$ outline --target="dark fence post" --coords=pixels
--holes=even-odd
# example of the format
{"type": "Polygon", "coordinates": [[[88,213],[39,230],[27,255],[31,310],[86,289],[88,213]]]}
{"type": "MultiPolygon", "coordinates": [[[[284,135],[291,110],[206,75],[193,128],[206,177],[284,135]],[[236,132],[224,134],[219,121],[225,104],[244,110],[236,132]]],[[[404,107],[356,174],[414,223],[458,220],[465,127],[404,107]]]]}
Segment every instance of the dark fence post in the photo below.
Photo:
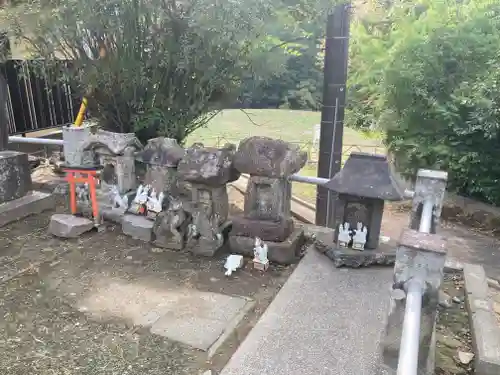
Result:
{"type": "MultiPolygon", "coordinates": [[[[5,78],[1,72],[0,75],[0,151],[8,149],[8,142],[9,132],[7,111],[8,89],[7,82],[5,78]]],[[[11,58],[11,47],[7,32],[3,31],[0,34],[0,58],[4,61],[11,58]]]]}
{"type": "MultiPolygon", "coordinates": [[[[320,142],[318,162],[318,177],[331,179],[341,168],[345,103],[346,99],[346,89],[348,54],[350,22],[350,3],[336,5],[328,18],[325,45],[324,83],[323,104],[321,122],[320,142]]],[[[322,186],[318,186],[317,190],[316,211],[316,225],[332,227],[336,226],[335,209],[338,200],[335,195],[322,186]]]]}

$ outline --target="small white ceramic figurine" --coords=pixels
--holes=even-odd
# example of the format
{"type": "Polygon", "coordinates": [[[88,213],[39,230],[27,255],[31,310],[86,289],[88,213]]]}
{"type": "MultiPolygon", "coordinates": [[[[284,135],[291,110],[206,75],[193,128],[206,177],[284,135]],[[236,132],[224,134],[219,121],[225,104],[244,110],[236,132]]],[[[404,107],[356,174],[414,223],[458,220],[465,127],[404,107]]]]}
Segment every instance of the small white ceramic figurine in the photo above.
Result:
{"type": "Polygon", "coordinates": [[[346,223],[342,224],[339,225],[338,236],[338,245],[342,247],[348,247],[349,243],[351,242],[350,225],[347,221],[346,223]]]}
{"type": "Polygon", "coordinates": [[[267,270],[268,266],[269,266],[268,251],[268,247],[260,238],[256,237],[255,241],[254,254],[253,265],[254,263],[254,268],[263,271],[267,270]]]}
{"type": "Polygon", "coordinates": [[[128,198],[125,194],[122,198],[118,192],[118,188],[116,185],[112,187],[111,192],[113,208],[117,207],[121,209],[126,210],[128,209],[128,198]]]}
{"type": "Polygon", "coordinates": [[[229,276],[239,268],[243,267],[243,257],[244,256],[231,254],[232,255],[229,255],[225,263],[224,268],[226,269],[225,276],[229,276]]]}
{"type": "Polygon", "coordinates": [[[77,200],[82,203],[85,204],[89,204],[90,202],[90,196],[88,183],[85,183],[85,184],[77,186],[76,189],[77,200]]]}
{"type": "Polygon", "coordinates": [[[147,199],[147,210],[157,214],[157,213],[161,212],[164,196],[163,192],[162,192],[157,196],[155,191],[153,187],[151,194],[147,199]]]}
{"type": "Polygon", "coordinates": [[[257,261],[263,264],[268,263],[269,261],[267,256],[268,254],[268,247],[260,238],[256,237],[255,241],[254,254],[254,261],[257,261]]]}
{"type": "Polygon", "coordinates": [[[353,249],[360,250],[364,250],[366,242],[367,236],[367,229],[365,225],[364,227],[362,222],[358,222],[356,232],[353,237],[353,249]]]}

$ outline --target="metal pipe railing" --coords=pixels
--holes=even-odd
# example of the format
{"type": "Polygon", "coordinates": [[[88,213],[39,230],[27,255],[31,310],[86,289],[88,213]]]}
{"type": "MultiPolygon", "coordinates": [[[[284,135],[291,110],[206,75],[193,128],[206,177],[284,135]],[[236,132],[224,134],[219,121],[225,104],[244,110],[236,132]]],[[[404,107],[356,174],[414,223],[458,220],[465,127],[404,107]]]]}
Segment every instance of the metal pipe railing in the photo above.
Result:
{"type": "Polygon", "coordinates": [[[292,181],[310,184],[317,185],[323,185],[330,181],[330,179],[318,177],[310,176],[303,176],[296,174],[289,176],[289,179],[292,181]]]}
{"type": "Polygon", "coordinates": [[[50,145],[54,145],[63,146],[63,140],[56,139],[38,138],[32,138],[16,136],[9,136],[9,143],[22,143],[35,144],[50,145]]]}
{"type": "MultiPolygon", "coordinates": [[[[397,371],[397,375],[417,375],[418,371],[418,361],[420,341],[420,329],[422,310],[422,300],[424,292],[425,283],[423,279],[417,277],[409,280],[406,286],[406,301],[405,310],[397,371]]],[[[420,221],[419,232],[424,233],[430,233],[432,226],[434,204],[432,198],[427,198],[423,203],[422,211],[420,221]]]]}
{"type": "Polygon", "coordinates": [[[418,371],[418,362],[420,338],[420,331],[421,313],[424,282],[418,278],[409,280],[407,287],[407,291],[405,311],[402,334],[397,371],[397,375],[417,375],[418,371]]]}
{"type": "MultiPolygon", "coordinates": [[[[312,176],[304,176],[296,174],[293,174],[288,178],[292,181],[303,183],[318,185],[323,185],[330,181],[330,180],[331,179],[312,176]]],[[[405,189],[404,194],[404,198],[408,199],[412,199],[415,193],[411,190],[405,189]]]]}
{"type": "Polygon", "coordinates": [[[419,228],[419,232],[426,233],[430,233],[431,231],[433,216],[433,211],[434,205],[431,199],[426,199],[423,203],[420,224],[419,228]]]}

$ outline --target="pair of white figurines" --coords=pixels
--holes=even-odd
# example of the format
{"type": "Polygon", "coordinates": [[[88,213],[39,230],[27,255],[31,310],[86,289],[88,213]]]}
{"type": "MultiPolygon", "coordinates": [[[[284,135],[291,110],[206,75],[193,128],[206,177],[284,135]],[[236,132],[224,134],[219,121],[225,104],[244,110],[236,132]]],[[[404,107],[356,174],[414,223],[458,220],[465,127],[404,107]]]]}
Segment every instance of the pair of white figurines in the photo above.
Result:
{"type": "Polygon", "coordinates": [[[157,193],[154,188],[150,185],[140,185],[137,190],[136,195],[133,201],[137,206],[146,205],[147,210],[157,213],[161,212],[162,208],[162,204],[164,199],[164,192],[157,193]]]}
{"type": "Polygon", "coordinates": [[[338,236],[338,242],[339,246],[347,248],[352,239],[352,248],[358,250],[364,250],[367,238],[367,227],[360,222],[357,223],[357,227],[353,234],[351,233],[350,224],[346,222],[346,223],[339,225],[338,236]]]}
{"type": "MultiPolygon", "coordinates": [[[[255,241],[254,254],[253,265],[254,263],[254,268],[263,271],[267,270],[269,265],[268,254],[268,246],[260,238],[256,237],[255,241]]],[[[239,255],[231,254],[227,259],[224,266],[226,270],[225,276],[230,276],[237,269],[242,267],[244,261],[243,256],[239,255]]]]}

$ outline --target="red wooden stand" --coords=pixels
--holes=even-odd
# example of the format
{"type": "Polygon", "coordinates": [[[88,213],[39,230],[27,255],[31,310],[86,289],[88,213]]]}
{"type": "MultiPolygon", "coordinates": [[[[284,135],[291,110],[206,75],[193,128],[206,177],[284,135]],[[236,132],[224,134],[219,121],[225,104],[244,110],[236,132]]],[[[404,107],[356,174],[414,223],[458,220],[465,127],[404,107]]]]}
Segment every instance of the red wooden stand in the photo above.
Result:
{"type": "Polygon", "coordinates": [[[66,174],[66,180],[69,184],[70,192],[70,208],[73,215],[77,213],[76,183],[87,183],[90,191],[90,198],[94,220],[97,220],[99,215],[98,205],[96,193],[96,187],[98,180],[97,174],[102,167],[80,167],[70,166],[62,167],[66,174]]]}

